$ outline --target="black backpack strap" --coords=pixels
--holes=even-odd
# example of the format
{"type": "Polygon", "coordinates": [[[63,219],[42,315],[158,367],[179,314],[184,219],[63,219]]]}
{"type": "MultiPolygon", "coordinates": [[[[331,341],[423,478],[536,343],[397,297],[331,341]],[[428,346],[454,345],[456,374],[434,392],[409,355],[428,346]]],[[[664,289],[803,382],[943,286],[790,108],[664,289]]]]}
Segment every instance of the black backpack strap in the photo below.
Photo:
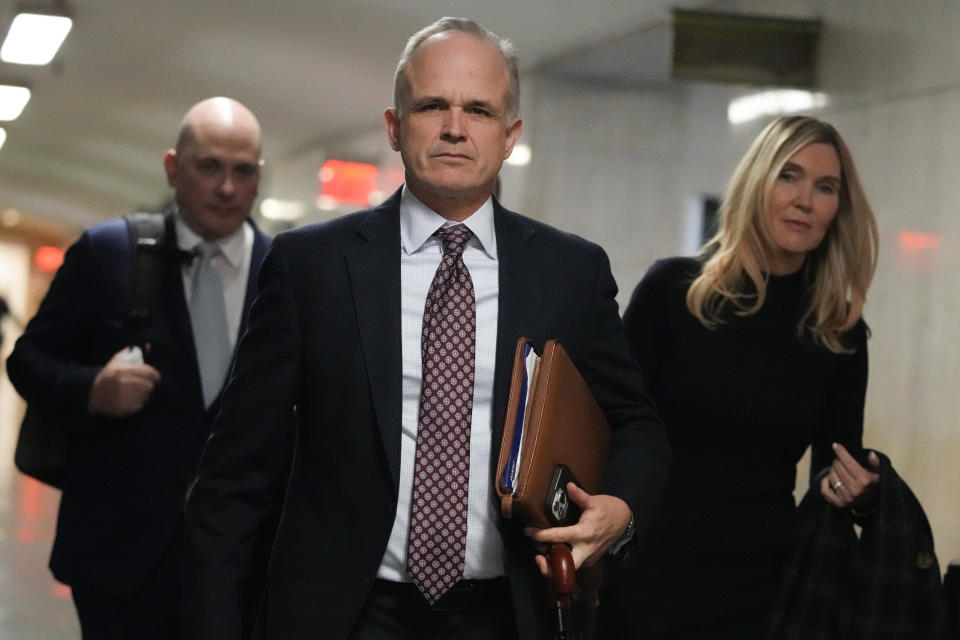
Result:
{"type": "Polygon", "coordinates": [[[167,243],[165,219],[163,213],[133,212],[124,216],[128,226],[133,254],[130,297],[126,326],[129,345],[142,345],[144,332],[153,320],[153,315],[159,303],[159,293],[165,264],[169,254],[167,243]]]}

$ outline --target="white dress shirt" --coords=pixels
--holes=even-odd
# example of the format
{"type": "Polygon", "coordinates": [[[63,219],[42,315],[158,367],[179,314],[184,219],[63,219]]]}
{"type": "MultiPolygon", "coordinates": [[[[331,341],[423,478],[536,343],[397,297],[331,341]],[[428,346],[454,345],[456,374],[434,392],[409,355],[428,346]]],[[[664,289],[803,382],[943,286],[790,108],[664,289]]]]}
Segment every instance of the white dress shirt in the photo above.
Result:
{"type": "MultiPolygon", "coordinates": [[[[463,259],[472,279],[476,301],[475,377],[470,439],[470,455],[465,579],[481,579],[505,575],[502,540],[498,526],[497,506],[490,468],[492,441],[492,407],[498,312],[498,263],[492,199],[488,199],[481,207],[463,222],[473,233],[463,252],[463,259]]],[[[432,234],[441,227],[457,224],[447,220],[424,205],[404,185],[400,204],[401,262],[402,399],[402,430],[398,509],[388,545],[378,572],[378,578],[394,581],[406,581],[406,564],[422,377],[421,332],[427,294],[442,257],[441,241],[432,234]]]]}
{"type": "MultiPolygon", "coordinates": [[[[211,260],[212,265],[220,276],[223,288],[227,322],[228,339],[232,348],[236,346],[248,281],[255,233],[249,223],[245,221],[234,233],[214,241],[222,252],[211,260]]],[[[178,211],[175,217],[175,227],[178,248],[191,253],[204,239],[188,227],[178,211]]],[[[200,261],[196,259],[189,263],[185,263],[182,270],[185,298],[189,310],[194,276],[199,266],[200,261]]]]}

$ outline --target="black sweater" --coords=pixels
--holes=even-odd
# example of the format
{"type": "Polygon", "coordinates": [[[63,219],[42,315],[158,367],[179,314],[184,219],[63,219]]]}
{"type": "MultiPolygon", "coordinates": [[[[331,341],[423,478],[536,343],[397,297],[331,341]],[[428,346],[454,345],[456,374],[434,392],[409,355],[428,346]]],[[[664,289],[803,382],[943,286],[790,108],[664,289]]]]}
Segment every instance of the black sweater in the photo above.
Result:
{"type": "Polygon", "coordinates": [[[806,305],[807,284],[802,270],[793,275],[769,277],[766,302],[755,315],[741,317],[728,312],[719,328],[707,329],[686,309],[686,291],[702,267],[698,259],[675,258],[658,261],[639,284],[624,315],[626,334],[665,424],[674,453],[671,474],[660,511],[633,562],[623,573],[611,576],[607,610],[626,622],[621,636],[635,638],[645,628],[650,638],[760,638],[794,528],[796,465],[808,446],[813,445],[813,471],[829,465],[833,458],[829,443],[840,442],[853,452],[860,451],[867,372],[866,328],[861,320],[843,339],[856,352],[837,355],[799,335],[798,325],[806,305]]]}

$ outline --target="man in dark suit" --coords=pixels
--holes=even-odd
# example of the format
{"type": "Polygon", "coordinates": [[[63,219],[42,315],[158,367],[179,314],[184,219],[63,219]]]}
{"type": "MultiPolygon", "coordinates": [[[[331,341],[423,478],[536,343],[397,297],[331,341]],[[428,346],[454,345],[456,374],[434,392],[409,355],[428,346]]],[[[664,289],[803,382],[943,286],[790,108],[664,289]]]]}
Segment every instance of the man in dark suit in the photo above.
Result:
{"type": "Polygon", "coordinates": [[[248,217],[257,194],[262,165],[260,127],[254,115],[243,105],[229,98],[212,98],[198,103],[185,115],[175,148],[167,151],[163,163],[177,203],[165,214],[167,254],[152,323],[143,332],[143,344],[130,350],[127,328],[133,254],[131,237],[123,218],[89,228],[70,249],[47,294],[8,361],[9,378],[32,407],[40,407],[51,421],[72,424],[79,433],[73,440],[50,565],[56,578],[72,587],[84,638],[111,639],[179,638],[183,500],[220,403],[218,399],[237,337],[243,330],[255,289],[255,275],[270,243],[248,217]],[[209,257],[192,257],[207,246],[209,257]]]}
{"type": "Polygon", "coordinates": [[[535,561],[535,547],[518,524],[499,519],[493,477],[506,409],[512,356],[519,336],[560,339],[588,382],[614,427],[613,453],[604,477],[604,495],[573,494],[585,511],[578,525],[535,533],[542,541],[557,536],[571,543],[576,564],[597,562],[625,535],[632,516],[638,529],[644,529],[664,482],[668,452],[663,427],[644,392],[640,372],[628,354],[614,296],[617,289],[601,248],[504,209],[490,196],[498,171],[519,136],[517,60],[511,44],[470,20],[444,18],[411,37],[396,69],[395,106],[384,113],[389,144],[403,156],[406,185],[379,207],[278,236],[265,262],[250,322],[224,402],[187,503],[185,628],[190,639],[240,639],[237,587],[245,578],[250,536],[268,507],[273,484],[287,476],[289,484],[269,569],[265,628],[268,639],[333,638],[538,638],[546,622],[546,599],[535,561]],[[297,405],[298,425],[292,468],[286,475],[277,425],[292,405],[297,405]]]}

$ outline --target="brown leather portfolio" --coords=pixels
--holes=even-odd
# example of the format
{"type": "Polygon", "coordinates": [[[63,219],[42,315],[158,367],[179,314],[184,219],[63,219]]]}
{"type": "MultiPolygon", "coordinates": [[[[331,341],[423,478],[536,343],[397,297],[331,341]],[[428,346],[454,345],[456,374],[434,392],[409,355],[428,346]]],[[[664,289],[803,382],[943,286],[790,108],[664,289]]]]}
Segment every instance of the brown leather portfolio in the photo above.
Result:
{"type": "Polygon", "coordinates": [[[496,488],[501,500],[502,515],[506,518],[516,518],[526,525],[540,527],[560,526],[576,522],[579,511],[566,496],[566,481],[570,479],[590,494],[598,493],[603,468],[609,453],[611,434],[609,424],[589,388],[560,344],[554,340],[547,341],[538,359],[526,337],[519,339],[515,355],[503,437],[496,474],[496,488]]]}

